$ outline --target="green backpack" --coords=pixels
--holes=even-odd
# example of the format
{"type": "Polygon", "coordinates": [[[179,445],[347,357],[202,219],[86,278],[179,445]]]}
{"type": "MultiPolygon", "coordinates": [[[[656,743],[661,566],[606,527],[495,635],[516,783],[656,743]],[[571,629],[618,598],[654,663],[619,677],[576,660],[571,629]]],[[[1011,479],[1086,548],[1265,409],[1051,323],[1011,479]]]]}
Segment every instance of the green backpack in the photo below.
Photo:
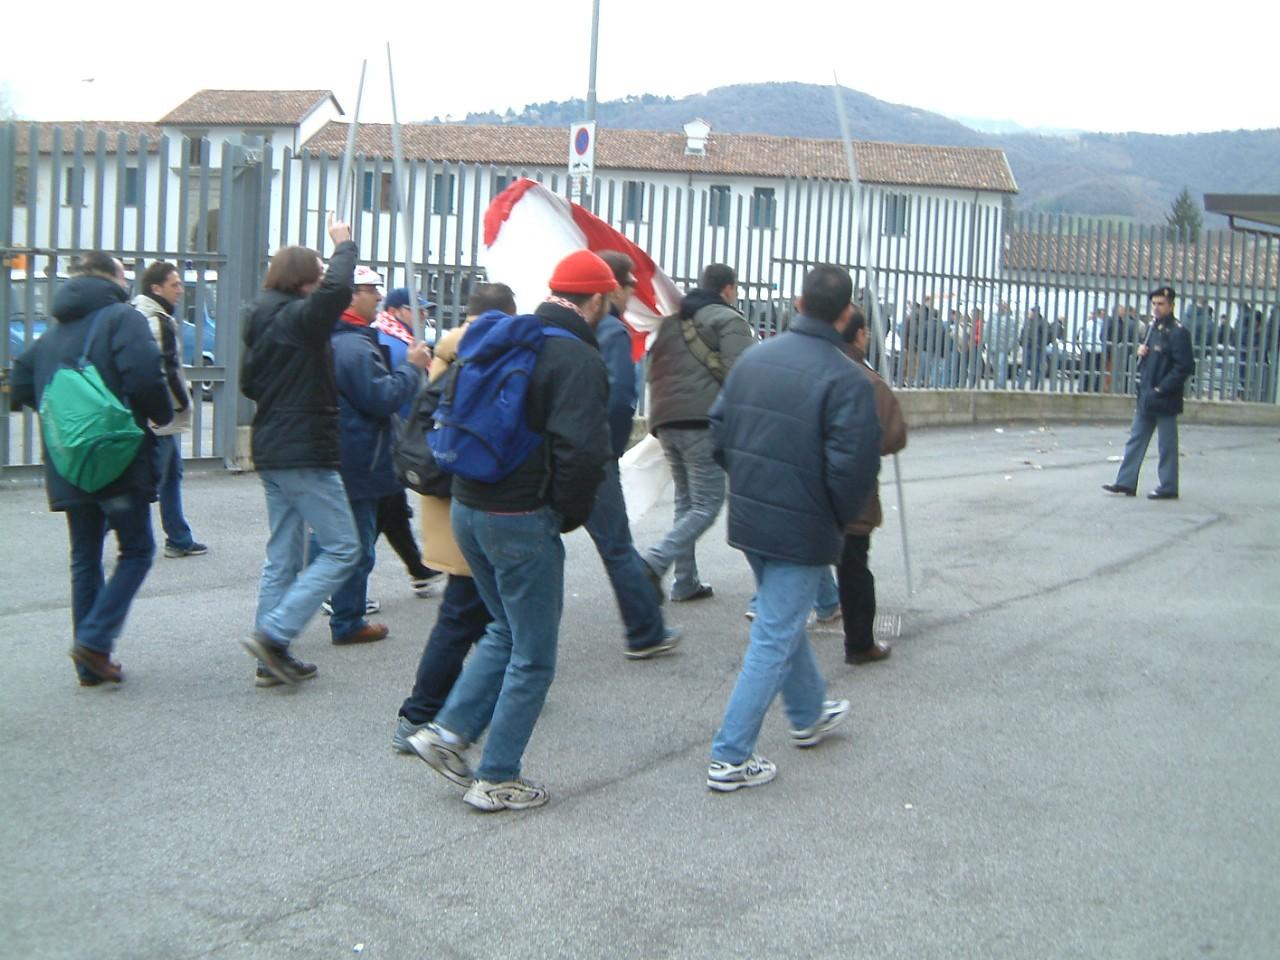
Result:
{"type": "Polygon", "coordinates": [[[39,409],[42,432],[49,460],[59,475],[81,490],[94,493],[119,478],[134,460],[145,435],[134,419],[132,413],[106,385],[97,370],[87,359],[100,320],[107,307],[94,314],[81,356],[74,366],[62,364],[43,391],[39,409]]]}

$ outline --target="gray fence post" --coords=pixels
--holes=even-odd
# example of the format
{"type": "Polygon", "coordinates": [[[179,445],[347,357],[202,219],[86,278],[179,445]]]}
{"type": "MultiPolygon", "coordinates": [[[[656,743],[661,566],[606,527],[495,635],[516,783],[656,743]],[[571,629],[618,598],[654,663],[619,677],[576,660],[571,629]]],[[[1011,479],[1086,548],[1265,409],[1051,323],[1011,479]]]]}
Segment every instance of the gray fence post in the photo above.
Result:
{"type": "Polygon", "coordinates": [[[216,335],[217,355],[226,359],[225,380],[219,388],[226,392],[215,408],[214,434],[218,452],[229,470],[247,467],[248,450],[238,447],[239,429],[252,423],[254,404],[240,395],[240,366],[242,327],[242,307],[252,302],[259,291],[267,258],[267,234],[261,212],[269,197],[263,197],[264,148],[260,139],[246,137],[244,145],[226,145],[223,162],[232,166],[230,197],[224,198],[218,226],[220,245],[225,256],[225,273],[219,276],[216,335]]]}

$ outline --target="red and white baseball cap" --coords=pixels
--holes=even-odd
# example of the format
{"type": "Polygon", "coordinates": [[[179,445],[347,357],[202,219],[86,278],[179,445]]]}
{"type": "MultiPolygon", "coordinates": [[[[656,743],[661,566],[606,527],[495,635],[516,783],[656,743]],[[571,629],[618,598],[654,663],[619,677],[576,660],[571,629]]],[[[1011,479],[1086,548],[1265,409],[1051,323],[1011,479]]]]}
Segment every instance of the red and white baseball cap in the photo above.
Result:
{"type": "Polygon", "coordinates": [[[361,265],[357,265],[355,269],[353,283],[356,286],[371,286],[382,287],[384,283],[383,277],[376,271],[368,267],[361,265]]]}

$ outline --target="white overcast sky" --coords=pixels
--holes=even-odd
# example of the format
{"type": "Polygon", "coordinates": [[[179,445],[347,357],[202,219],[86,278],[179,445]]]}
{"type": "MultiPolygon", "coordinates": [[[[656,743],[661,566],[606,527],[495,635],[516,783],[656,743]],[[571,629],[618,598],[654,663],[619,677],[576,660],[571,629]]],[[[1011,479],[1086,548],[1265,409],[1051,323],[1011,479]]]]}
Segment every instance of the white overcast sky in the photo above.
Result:
{"type": "MultiPolygon", "coordinates": [[[[641,93],[680,96],[739,82],[794,81],[829,84],[834,70],[844,85],[888,101],[953,115],[1014,121],[1025,126],[1167,133],[1280,126],[1280,87],[1272,41],[1280,27],[1280,5],[1256,0],[1218,0],[1212,3],[1081,0],[1073,5],[1001,0],[860,4],[815,0],[739,0],[735,3],[653,0],[641,4],[602,0],[597,91],[600,101],[641,93]]],[[[0,51],[0,91],[25,118],[156,120],[199,88],[332,89],[350,115],[362,58],[370,60],[362,120],[390,120],[385,43],[393,42],[400,120],[426,119],[586,95],[592,0],[519,3],[503,0],[279,4],[266,0],[117,8],[73,0],[57,5],[57,24],[38,8],[26,8],[31,31],[19,31],[11,14],[0,51]]]]}

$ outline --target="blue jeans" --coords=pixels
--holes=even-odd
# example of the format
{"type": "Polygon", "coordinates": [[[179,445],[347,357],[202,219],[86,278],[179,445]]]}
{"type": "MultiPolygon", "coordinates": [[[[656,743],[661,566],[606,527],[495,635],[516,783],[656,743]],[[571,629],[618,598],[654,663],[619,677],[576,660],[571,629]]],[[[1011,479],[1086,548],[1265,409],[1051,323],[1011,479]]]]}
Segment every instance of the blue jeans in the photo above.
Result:
{"type": "Polygon", "coordinates": [[[155,437],[158,483],[161,522],[167,545],[184,549],[192,546],[195,540],[184,515],[181,486],[183,475],[183,464],[180,435],[175,434],[155,437]]]}
{"type": "Polygon", "coordinates": [[[519,777],[522,757],[554,676],[563,599],[564,549],[560,536],[561,516],[549,507],[517,514],[489,513],[471,508],[454,499],[450,510],[455,540],[469,565],[479,594],[493,617],[435,721],[442,727],[471,744],[489,729],[480,764],[475,769],[476,778],[491,781],[511,780],[519,777]]]}
{"type": "MultiPolygon", "coordinates": [[[[839,609],[841,604],[839,591],[835,577],[829,567],[825,575],[820,578],[817,596],[813,609],[816,615],[822,617],[828,617],[832,615],[839,609]]],[[[760,577],[760,570],[756,567],[753,554],[748,553],[747,557],[758,584],[760,577]]],[[[747,608],[750,613],[756,614],[757,608],[758,594],[753,594],[747,608]]]]}
{"type": "Polygon", "coordinates": [[[594,505],[585,526],[595,545],[611,582],[625,629],[627,644],[631,649],[641,649],[662,642],[665,630],[661,610],[645,573],[644,562],[634,547],[621,486],[618,461],[614,459],[606,463],[604,480],[598,488],[594,505]]]}
{"type": "Polygon", "coordinates": [[[66,511],[71,559],[72,608],[75,644],[109,655],[121,631],[132,601],[151,567],[155,546],[152,532],[150,503],[140,494],[128,493],[112,498],[70,506],[66,511]],[[107,530],[114,530],[119,550],[118,559],[110,580],[105,581],[102,558],[107,530]]]}
{"type": "Polygon", "coordinates": [[[1136,411],[1115,484],[1133,489],[1137,488],[1139,472],[1147,451],[1152,434],[1158,430],[1158,481],[1157,492],[1177,494],[1179,485],[1178,442],[1177,418],[1173,415],[1152,415],[1136,411]]]}
{"type": "Polygon", "coordinates": [[[663,574],[674,565],[675,575],[671,594],[675,600],[686,599],[701,588],[696,562],[695,542],[714,522],[724,502],[726,488],[725,473],[714,460],[710,429],[661,427],[657,434],[670,468],[674,484],[674,524],[661,542],[647,551],[644,559],[654,571],[663,574]]]}
{"type": "Polygon", "coordinates": [[[436,623],[421,656],[413,689],[398,714],[415,724],[424,724],[434,720],[460,675],[467,654],[483,635],[487,626],[492,619],[471,577],[450,574],[439,607],[436,623]]]}
{"type": "Polygon", "coordinates": [[[287,646],[302,630],[323,601],[347,579],[360,557],[360,544],[340,474],[334,469],[300,468],[259,471],[266,501],[270,533],[259,588],[256,627],[274,642],[287,646]],[[313,529],[324,554],[304,567],[307,527],[313,529]]]}
{"type": "Polygon", "coordinates": [[[805,627],[807,616],[817,599],[820,580],[830,567],[797,564],[746,552],[753,570],[758,570],[757,615],[751,626],[748,647],[720,728],[712,742],[711,759],[740,765],[754,752],[763,719],[775,696],[780,693],[792,729],[805,729],[818,721],[827,689],[809,643],[805,627]]]}
{"type": "MultiPolygon", "coordinates": [[[[376,563],[377,522],[379,501],[375,499],[349,500],[352,519],[359,541],[358,560],[348,577],[330,596],[332,611],[330,623],[331,638],[338,639],[358,631],[368,623],[365,619],[368,577],[376,563]]],[[[309,543],[310,562],[315,564],[326,551],[313,529],[309,543]]]]}

